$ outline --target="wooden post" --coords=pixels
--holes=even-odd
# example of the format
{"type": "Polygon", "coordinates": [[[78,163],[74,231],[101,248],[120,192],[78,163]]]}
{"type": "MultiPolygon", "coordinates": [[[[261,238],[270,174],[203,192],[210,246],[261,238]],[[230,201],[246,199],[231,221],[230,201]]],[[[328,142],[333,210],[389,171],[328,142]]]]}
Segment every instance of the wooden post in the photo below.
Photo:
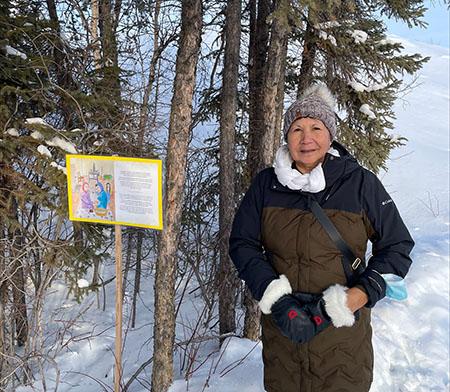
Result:
{"type": "Polygon", "coordinates": [[[115,255],[116,285],[116,294],[115,292],[116,302],[115,327],[115,359],[114,382],[114,392],[120,392],[120,385],[122,373],[122,296],[122,285],[123,281],[122,270],[122,234],[120,225],[115,225],[115,255]]]}

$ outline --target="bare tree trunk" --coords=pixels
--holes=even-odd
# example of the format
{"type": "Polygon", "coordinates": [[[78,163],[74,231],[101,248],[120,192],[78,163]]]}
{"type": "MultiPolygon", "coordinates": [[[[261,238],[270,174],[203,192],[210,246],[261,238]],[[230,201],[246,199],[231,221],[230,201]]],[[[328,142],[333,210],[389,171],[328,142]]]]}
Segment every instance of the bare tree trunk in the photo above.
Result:
{"type": "MultiPolygon", "coordinates": [[[[20,254],[22,252],[23,242],[22,233],[20,229],[10,227],[10,241],[12,248],[10,255],[12,258],[10,265],[11,287],[12,287],[15,331],[17,345],[21,347],[26,343],[28,332],[28,322],[26,302],[25,283],[25,275],[22,258],[20,254]]],[[[12,202],[10,208],[10,217],[17,221],[18,220],[17,205],[15,198],[11,194],[12,202]]]]}
{"type": "Polygon", "coordinates": [[[244,293],[243,302],[245,309],[244,328],[243,333],[243,337],[255,341],[260,338],[260,311],[259,307],[257,303],[253,298],[247,286],[245,286],[244,293]]]}
{"type": "Polygon", "coordinates": [[[176,72],[174,86],[174,94],[172,98],[166,164],[166,175],[164,208],[164,231],[161,233],[155,280],[154,345],[154,356],[151,388],[152,392],[166,392],[173,380],[173,349],[175,334],[175,306],[174,302],[175,294],[176,256],[178,247],[186,168],[187,151],[190,135],[190,129],[192,118],[192,102],[195,83],[195,77],[201,39],[202,25],[202,2],[198,0],[184,0],[182,4],[182,21],[176,65],[176,72]]]}
{"type": "MultiPolygon", "coordinates": [[[[58,37],[54,42],[53,53],[54,62],[56,69],[56,75],[58,86],[65,90],[73,90],[77,88],[77,86],[72,76],[72,73],[66,58],[65,44],[63,42],[61,36],[61,31],[60,22],[57,14],[57,10],[55,0],[46,0],[50,19],[55,24],[58,37]]],[[[64,119],[65,124],[64,126],[71,129],[73,125],[73,111],[70,106],[71,100],[64,92],[61,96],[61,109],[64,119]]]]}
{"type": "MultiPolygon", "coordinates": [[[[274,155],[274,141],[279,128],[277,128],[280,117],[279,113],[280,107],[279,103],[281,92],[279,92],[281,85],[280,79],[284,77],[286,58],[286,47],[289,30],[288,17],[287,13],[289,9],[289,0],[276,0],[275,5],[274,16],[270,32],[271,36],[264,78],[262,94],[262,110],[264,122],[263,129],[257,161],[258,165],[257,172],[268,166],[272,163],[274,155]]],[[[244,295],[244,303],[246,307],[246,312],[244,326],[244,336],[250,340],[258,340],[260,332],[260,310],[256,303],[252,298],[247,288],[244,295]]]]}
{"type": "Polygon", "coordinates": [[[273,160],[273,142],[276,131],[277,113],[278,106],[277,101],[279,85],[280,75],[284,74],[284,70],[286,51],[285,47],[289,31],[288,17],[289,5],[289,0],[276,0],[276,5],[271,30],[271,34],[266,71],[264,79],[263,100],[262,110],[264,115],[264,133],[261,142],[261,148],[259,154],[259,164],[260,166],[258,171],[270,165],[273,160]]]}
{"type": "Polygon", "coordinates": [[[264,124],[262,106],[262,85],[265,71],[268,46],[269,32],[269,26],[266,21],[270,13],[271,0],[250,0],[250,43],[248,72],[249,84],[249,131],[246,166],[246,172],[244,186],[246,189],[250,185],[251,179],[257,174],[258,166],[258,160],[256,159],[264,130],[264,124]]]}
{"type": "MultiPolygon", "coordinates": [[[[35,290],[35,294],[37,293],[42,283],[42,269],[43,265],[42,256],[42,250],[38,248],[37,253],[37,257],[35,257],[34,264],[34,272],[35,290]]],[[[38,232],[38,211],[37,204],[35,204],[36,208],[34,210],[32,215],[33,217],[33,225],[35,232],[38,232]]]]}
{"type": "Polygon", "coordinates": [[[238,281],[235,270],[228,255],[228,245],[234,211],[235,177],[235,135],[237,100],[237,95],[241,25],[241,0],[229,0],[227,4],[225,34],[226,43],[225,49],[221,107],[220,126],[220,168],[219,181],[220,185],[219,226],[220,236],[219,240],[220,256],[220,266],[218,279],[219,313],[219,329],[220,335],[235,331],[236,327],[235,320],[235,303],[238,281]]]}
{"type": "Polygon", "coordinates": [[[139,229],[137,236],[136,262],[135,275],[134,287],[132,305],[132,316],[131,327],[134,328],[136,320],[136,313],[137,297],[140,291],[141,266],[142,260],[142,253],[143,235],[143,231],[139,229]]]}
{"type": "Polygon", "coordinates": [[[275,124],[275,129],[273,149],[273,156],[274,156],[280,145],[283,136],[281,130],[282,124],[282,120],[284,109],[284,97],[285,75],[288,44],[288,40],[285,40],[283,51],[281,56],[283,62],[281,67],[282,69],[279,76],[277,96],[277,102],[275,124]]]}
{"type": "Polygon", "coordinates": [[[153,19],[154,30],[153,39],[153,51],[149,71],[149,75],[147,85],[145,89],[144,94],[140,115],[138,137],[138,146],[143,146],[145,131],[146,126],[148,121],[148,107],[150,95],[152,90],[155,79],[156,71],[157,64],[161,54],[162,50],[159,44],[159,15],[161,3],[161,0],[157,0],[155,3],[155,7],[153,19]]]}
{"type": "MultiPolygon", "coordinates": [[[[266,21],[270,13],[271,0],[250,0],[249,6],[250,10],[250,24],[249,77],[249,131],[247,151],[247,156],[244,180],[244,188],[248,188],[253,177],[257,174],[259,166],[258,160],[261,140],[264,132],[264,123],[262,109],[262,85],[265,73],[269,34],[269,26],[266,21]]],[[[251,295],[247,287],[245,286],[242,294],[243,298],[243,304],[245,308],[245,314],[243,336],[254,340],[258,339],[260,333],[255,331],[259,328],[259,314],[258,307],[251,295]]]]}
{"type": "Polygon", "coordinates": [[[302,56],[302,62],[298,82],[297,98],[299,98],[304,90],[312,83],[313,79],[313,74],[316,51],[317,47],[315,41],[315,36],[312,24],[308,21],[307,23],[304,41],[302,56]]]}
{"type": "Polygon", "coordinates": [[[0,391],[4,387],[6,383],[5,376],[7,372],[7,346],[7,342],[5,334],[6,322],[6,316],[7,290],[6,263],[5,234],[4,229],[3,222],[0,221],[0,289],[0,391]]]}
{"type": "Polygon", "coordinates": [[[91,43],[93,46],[94,65],[96,69],[100,69],[101,63],[100,65],[101,57],[100,44],[98,35],[99,13],[99,0],[91,0],[92,18],[90,27],[91,43]]]}
{"type": "MultiPolygon", "coordinates": [[[[112,116],[118,115],[121,105],[121,95],[120,74],[120,70],[118,62],[118,52],[114,18],[112,7],[112,0],[99,0],[99,26],[103,55],[101,59],[103,74],[100,86],[102,95],[108,96],[112,104],[112,116]]],[[[108,118],[107,120],[111,125],[115,119],[108,118]]],[[[120,10],[114,9],[116,18],[120,10]]]]}
{"type": "Polygon", "coordinates": [[[28,322],[26,302],[25,283],[25,275],[21,258],[15,255],[15,260],[12,266],[13,272],[12,279],[12,288],[15,318],[15,326],[16,338],[18,346],[22,346],[26,343],[28,332],[28,322]]]}

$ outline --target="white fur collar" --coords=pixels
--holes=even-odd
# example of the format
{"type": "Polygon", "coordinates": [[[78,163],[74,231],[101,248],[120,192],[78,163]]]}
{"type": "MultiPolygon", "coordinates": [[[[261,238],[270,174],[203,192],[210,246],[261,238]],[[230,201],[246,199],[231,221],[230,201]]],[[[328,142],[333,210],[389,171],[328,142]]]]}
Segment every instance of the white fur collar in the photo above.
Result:
{"type": "MultiPolygon", "coordinates": [[[[277,151],[274,164],[275,172],[280,183],[289,188],[295,190],[302,190],[307,192],[316,193],[324,189],[326,184],[322,166],[322,164],[317,165],[310,173],[302,174],[297,170],[292,168],[293,160],[289,152],[287,144],[281,146],[277,151]]],[[[339,157],[339,152],[333,148],[330,148],[328,152],[332,155],[339,157]]]]}

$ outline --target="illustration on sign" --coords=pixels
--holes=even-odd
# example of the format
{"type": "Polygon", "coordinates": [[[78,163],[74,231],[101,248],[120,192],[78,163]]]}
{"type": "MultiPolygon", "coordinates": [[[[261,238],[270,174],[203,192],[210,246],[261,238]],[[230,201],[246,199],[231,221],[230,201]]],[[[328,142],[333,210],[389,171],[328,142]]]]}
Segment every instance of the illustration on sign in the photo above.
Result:
{"type": "Polygon", "coordinates": [[[109,221],[115,221],[114,210],[114,194],[112,191],[114,188],[114,161],[96,161],[83,159],[79,161],[75,169],[72,173],[72,201],[74,216],[78,218],[84,218],[99,219],[109,221]]]}
{"type": "Polygon", "coordinates": [[[135,226],[162,229],[162,193],[161,188],[162,178],[161,170],[162,164],[160,160],[135,158],[71,155],[67,155],[69,208],[69,215],[71,220],[135,226]]]}

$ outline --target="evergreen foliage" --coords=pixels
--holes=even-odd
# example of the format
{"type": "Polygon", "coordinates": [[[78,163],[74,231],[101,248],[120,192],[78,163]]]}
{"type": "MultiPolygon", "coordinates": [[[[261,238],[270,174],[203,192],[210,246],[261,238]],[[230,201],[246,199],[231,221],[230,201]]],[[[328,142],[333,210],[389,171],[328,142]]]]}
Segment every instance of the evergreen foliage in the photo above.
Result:
{"type": "Polygon", "coordinates": [[[301,88],[316,79],[327,84],[336,96],[339,110],[339,130],[338,139],[367,167],[376,172],[381,168],[385,169],[387,160],[391,151],[404,143],[406,139],[389,133],[394,127],[395,115],[392,108],[402,88],[402,78],[406,73],[413,74],[419,70],[428,59],[418,54],[404,54],[401,42],[388,39],[386,35],[386,27],[379,16],[386,15],[402,20],[410,26],[426,26],[421,19],[426,9],[421,1],[401,1],[393,2],[375,1],[365,2],[332,0],[325,2],[306,1],[299,3],[295,13],[291,15],[292,21],[296,26],[292,33],[287,73],[287,92],[299,92],[301,88]],[[309,57],[312,65],[307,69],[303,62],[300,68],[302,56],[309,57]]]}
{"type": "Polygon", "coordinates": [[[78,224],[81,238],[76,239],[74,227],[68,221],[67,190],[65,154],[78,152],[77,146],[83,146],[87,128],[70,130],[59,128],[55,124],[66,126],[82,124],[82,113],[88,110],[85,105],[91,98],[84,92],[77,90],[76,75],[71,73],[76,61],[75,53],[67,43],[62,43],[57,27],[39,12],[40,2],[17,1],[12,7],[11,2],[1,2],[0,7],[0,66],[0,182],[2,189],[0,200],[1,230],[19,235],[32,249],[36,244],[36,234],[39,233],[41,248],[23,254],[22,265],[30,264],[36,255],[39,263],[44,262],[51,266],[63,269],[70,287],[80,300],[77,281],[99,256],[97,251],[105,246],[105,239],[98,225],[78,224]],[[72,81],[62,86],[57,83],[60,67],[67,66],[65,78],[72,81]],[[64,49],[66,54],[64,64],[56,64],[54,51],[64,49]],[[70,116],[64,116],[70,111],[70,116]]]}

